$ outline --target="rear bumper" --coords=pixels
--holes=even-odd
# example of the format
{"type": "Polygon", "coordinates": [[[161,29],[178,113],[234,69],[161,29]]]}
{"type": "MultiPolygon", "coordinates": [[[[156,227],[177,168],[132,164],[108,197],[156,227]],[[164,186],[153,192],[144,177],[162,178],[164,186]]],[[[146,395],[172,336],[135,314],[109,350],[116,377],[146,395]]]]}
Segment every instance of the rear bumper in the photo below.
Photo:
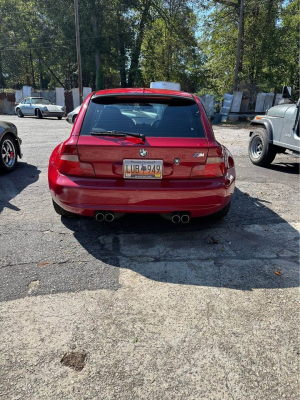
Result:
{"type": "Polygon", "coordinates": [[[99,210],[123,213],[167,213],[179,211],[187,211],[191,213],[191,217],[205,216],[219,211],[229,203],[234,190],[235,182],[235,172],[233,168],[229,170],[225,177],[196,180],[174,180],[148,181],[140,181],[117,179],[80,178],[61,175],[54,166],[50,163],[48,172],[50,192],[54,201],[67,211],[86,216],[94,216],[95,211],[99,210]]]}
{"type": "Polygon", "coordinates": [[[51,112],[42,110],[42,115],[45,117],[63,117],[63,116],[65,112],[51,112]]]}

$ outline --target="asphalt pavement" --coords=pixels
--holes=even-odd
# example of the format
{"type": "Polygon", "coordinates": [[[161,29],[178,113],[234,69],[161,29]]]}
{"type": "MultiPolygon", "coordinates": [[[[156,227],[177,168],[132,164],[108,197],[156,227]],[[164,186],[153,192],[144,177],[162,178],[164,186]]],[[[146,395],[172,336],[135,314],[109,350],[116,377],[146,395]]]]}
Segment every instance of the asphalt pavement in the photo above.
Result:
{"type": "Polygon", "coordinates": [[[278,155],[270,168],[260,168],[252,165],[246,153],[250,127],[214,126],[216,138],[233,152],[237,173],[236,189],[230,212],[222,222],[214,222],[209,219],[194,219],[187,225],[175,225],[156,215],[128,215],[112,223],[101,223],[89,218],[63,219],[54,212],[47,182],[48,159],[54,147],[69,136],[72,127],[64,120],[27,118],[20,119],[15,116],[0,116],[4,120],[15,122],[23,142],[22,149],[24,156],[14,173],[0,177],[0,397],[7,400],[85,399],[106,400],[266,400],[299,400],[299,308],[299,161],[290,155],[278,155]]]}

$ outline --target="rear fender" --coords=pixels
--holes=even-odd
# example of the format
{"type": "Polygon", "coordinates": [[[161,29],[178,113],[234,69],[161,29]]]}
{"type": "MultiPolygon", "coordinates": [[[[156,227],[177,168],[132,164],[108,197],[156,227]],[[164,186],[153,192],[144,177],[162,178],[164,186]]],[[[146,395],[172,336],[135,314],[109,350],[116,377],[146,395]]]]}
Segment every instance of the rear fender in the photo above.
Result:
{"type": "MultiPolygon", "coordinates": [[[[273,141],[273,129],[271,124],[270,121],[261,119],[262,120],[254,120],[250,122],[250,126],[251,125],[255,128],[260,127],[260,126],[265,128],[267,132],[269,143],[272,143],[273,141]]],[[[250,131],[250,132],[249,136],[251,137],[254,131],[250,131]]]]}

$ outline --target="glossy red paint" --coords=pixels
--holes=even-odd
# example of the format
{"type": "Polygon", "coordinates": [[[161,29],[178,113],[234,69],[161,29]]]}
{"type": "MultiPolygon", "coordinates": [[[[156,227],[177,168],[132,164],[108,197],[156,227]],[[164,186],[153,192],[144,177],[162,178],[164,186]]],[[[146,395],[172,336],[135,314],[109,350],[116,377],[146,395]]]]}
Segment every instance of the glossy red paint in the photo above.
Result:
{"type": "Polygon", "coordinates": [[[94,216],[96,211],[111,211],[123,213],[166,213],[182,211],[190,212],[191,218],[212,214],[220,210],[230,202],[234,190],[235,180],[235,170],[232,156],[228,150],[216,141],[211,125],[202,104],[198,98],[189,93],[155,89],[110,89],[91,94],[85,100],[72,130],[71,135],[64,143],[57,146],[50,157],[48,174],[50,190],[53,200],[65,210],[81,215],[94,216]],[[178,96],[194,100],[198,105],[206,138],[169,138],[147,137],[145,143],[135,138],[126,139],[90,136],[80,136],[80,131],[90,100],[93,95],[100,96],[148,96],[178,96]],[[124,159],[139,159],[138,152],[142,148],[148,150],[148,159],[162,159],[164,167],[163,180],[136,180],[124,179],[122,169],[124,159]],[[204,155],[200,159],[193,156],[198,151],[204,155]],[[174,165],[174,157],[180,158],[180,165],[174,165]]]}

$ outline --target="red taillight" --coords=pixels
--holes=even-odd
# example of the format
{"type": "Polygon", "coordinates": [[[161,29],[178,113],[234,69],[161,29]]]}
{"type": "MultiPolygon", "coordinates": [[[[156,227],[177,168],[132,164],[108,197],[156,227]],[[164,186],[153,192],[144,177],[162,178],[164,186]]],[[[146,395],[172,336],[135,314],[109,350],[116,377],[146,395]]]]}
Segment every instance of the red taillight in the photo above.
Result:
{"type": "Polygon", "coordinates": [[[76,145],[64,145],[61,152],[58,165],[58,170],[61,174],[65,175],[80,176],[91,177],[95,177],[95,173],[93,165],[89,163],[80,162],[77,151],[76,145]]]}
{"type": "Polygon", "coordinates": [[[207,157],[206,164],[202,165],[197,165],[192,168],[191,175],[190,177],[193,179],[205,178],[218,177],[225,176],[226,172],[225,158],[221,147],[210,149],[207,157]]]}

